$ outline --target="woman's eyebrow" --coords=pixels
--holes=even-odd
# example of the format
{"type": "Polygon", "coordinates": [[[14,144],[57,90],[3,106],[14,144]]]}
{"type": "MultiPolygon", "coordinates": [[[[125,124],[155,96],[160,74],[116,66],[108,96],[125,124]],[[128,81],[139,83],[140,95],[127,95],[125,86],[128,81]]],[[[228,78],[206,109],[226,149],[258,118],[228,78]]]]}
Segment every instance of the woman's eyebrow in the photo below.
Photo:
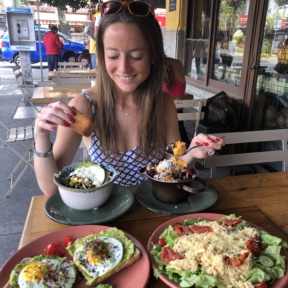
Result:
{"type": "MultiPolygon", "coordinates": [[[[140,51],[144,51],[147,49],[143,48],[134,48],[129,50],[127,51],[129,52],[140,51]]],[[[117,51],[118,53],[119,49],[112,47],[106,47],[105,50],[113,51],[117,51]]]]}

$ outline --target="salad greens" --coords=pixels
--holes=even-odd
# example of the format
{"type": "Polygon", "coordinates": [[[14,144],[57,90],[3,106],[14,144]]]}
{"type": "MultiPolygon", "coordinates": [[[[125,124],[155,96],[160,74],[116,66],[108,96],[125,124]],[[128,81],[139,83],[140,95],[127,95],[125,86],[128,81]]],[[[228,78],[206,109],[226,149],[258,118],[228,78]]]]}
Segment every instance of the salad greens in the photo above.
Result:
{"type": "MultiPolygon", "coordinates": [[[[252,269],[248,272],[246,280],[247,280],[254,284],[261,282],[269,282],[283,277],[286,272],[285,257],[280,254],[281,250],[281,247],[287,248],[288,244],[280,238],[270,235],[263,231],[259,230],[259,238],[264,245],[265,249],[258,257],[253,254],[253,264],[252,269]]],[[[158,269],[154,270],[154,275],[157,279],[161,273],[166,276],[171,280],[178,284],[181,287],[196,287],[207,288],[220,287],[216,278],[211,275],[206,274],[199,264],[198,271],[194,272],[181,270],[169,269],[161,258],[161,252],[165,246],[173,249],[175,239],[179,237],[177,233],[174,230],[172,225],[169,225],[162,233],[159,237],[159,239],[164,238],[166,243],[164,247],[160,246],[156,243],[153,243],[153,248],[151,252],[158,266],[158,269]]],[[[196,218],[194,219],[188,219],[184,221],[183,225],[190,226],[198,223],[202,221],[207,221],[206,219],[196,218]]],[[[246,221],[242,220],[235,228],[242,230],[246,227],[251,227],[246,221]]],[[[232,220],[241,218],[236,216],[232,213],[231,215],[223,217],[215,221],[221,222],[225,219],[232,220]]]]}

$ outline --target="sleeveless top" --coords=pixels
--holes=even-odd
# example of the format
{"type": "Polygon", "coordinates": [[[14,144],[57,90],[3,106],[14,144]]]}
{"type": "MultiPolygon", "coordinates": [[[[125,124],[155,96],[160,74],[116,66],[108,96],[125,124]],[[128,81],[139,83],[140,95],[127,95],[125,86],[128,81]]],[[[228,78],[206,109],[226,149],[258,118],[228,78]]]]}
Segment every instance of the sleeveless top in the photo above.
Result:
{"type": "Polygon", "coordinates": [[[173,80],[173,84],[170,90],[168,88],[164,82],[162,85],[162,90],[167,93],[172,97],[178,97],[176,98],[182,97],[184,96],[185,90],[185,84],[181,83],[174,75],[173,80]]]}
{"type": "MultiPolygon", "coordinates": [[[[109,165],[114,167],[118,174],[118,176],[114,183],[119,184],[123,186],[128,186],[137,185],[146,179],[141,177],[139,173],[140,168],[145,168],[149,164],[156,164],[163,159],[163,153],[157,152],[151,148],[151,152],[148,158],[145,158],[140,155],[137,155],[137,147],[130,151],[124,152],[118,152],[116,156],[106,158],[101,148],[100,141],[97,136],[95,128],[91,135],[91,141],[88,149],[88,153],[90,157],[92,162],[97,163],[109,165]],[[136,155],[138,156],[136,159],[136,155]]],[[[95,117],[95,105],[89,95],[84,91],[82,91],[82,95],[86,97],[89,101],[92,109],[93,116],[95,117]]]]}

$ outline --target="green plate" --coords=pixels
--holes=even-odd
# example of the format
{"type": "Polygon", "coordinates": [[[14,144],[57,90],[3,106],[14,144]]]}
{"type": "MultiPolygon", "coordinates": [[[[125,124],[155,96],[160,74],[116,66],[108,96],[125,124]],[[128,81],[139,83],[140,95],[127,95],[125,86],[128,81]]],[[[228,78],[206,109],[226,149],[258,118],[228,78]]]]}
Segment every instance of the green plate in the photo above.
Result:
{"type": "MultiPolygon", "coordinates": [[[[161,202],[155,198],[152,192],[152,188],[150,180],[146,180],[137,187],[136,191],[135,196],[138,202],[148,209],[157,212],[165,214],[180,215],[199,212],[207,209],[216,203],[218,196],[218,191],[211,185],[207,183],[206,191],[196,194],[191,194],[188,198],[188,200],[180,203],[174,204],[169,204],[161,202]]],[[[200,188],[202,184],[198,183],[200,182],[193,181],[193,188],[200,188]]]]}
{"type": "Polygon", "coordinates": [[[134,196],[132,192],[126,188],[117,184],[113,184],[111,195],[107,201],[102,206],[97,209],[85,210],[76,210],[67,206],[62,200],[59,191],[53,195],[46,201],[44,209],[47,216],[51,219],[57,222],[68,225],[77,225],[96,224],[100,224],[108,222],[113,220],[121,216],[127,212],[133,204],[134,200],[134,196]]]}

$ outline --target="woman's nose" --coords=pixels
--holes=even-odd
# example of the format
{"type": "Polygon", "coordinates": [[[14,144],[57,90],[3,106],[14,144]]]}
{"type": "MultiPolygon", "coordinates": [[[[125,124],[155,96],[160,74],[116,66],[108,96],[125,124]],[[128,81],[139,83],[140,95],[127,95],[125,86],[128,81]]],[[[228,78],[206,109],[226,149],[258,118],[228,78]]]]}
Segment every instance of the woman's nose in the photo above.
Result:
{"type": "Polygon", "coordinates": [[[118,66],[119,71],[123,72],[121,73],[128,71],[129,71],[130,66],[128,57],[123,57],[120,59],[119,68],[118,66]]]}

